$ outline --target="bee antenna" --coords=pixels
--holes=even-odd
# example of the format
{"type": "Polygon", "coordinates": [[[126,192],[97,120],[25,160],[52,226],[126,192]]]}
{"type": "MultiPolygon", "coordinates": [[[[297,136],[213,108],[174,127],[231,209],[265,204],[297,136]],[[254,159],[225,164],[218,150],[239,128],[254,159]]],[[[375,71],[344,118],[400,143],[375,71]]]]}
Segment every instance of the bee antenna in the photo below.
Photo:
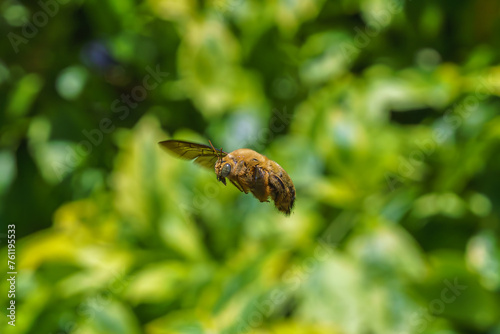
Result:
{"type": "MultiPolygon", "coordinates": [[[[218,152],[214,147],[210,140],[209,141],[209,142],[215,153],[219,156],[218,152]]],[[[222,149],[221,147],[221,151],[222,153],[222,149]]],[[[221,158],[221,154],[220,157],[218,158],[221,158]]]]}

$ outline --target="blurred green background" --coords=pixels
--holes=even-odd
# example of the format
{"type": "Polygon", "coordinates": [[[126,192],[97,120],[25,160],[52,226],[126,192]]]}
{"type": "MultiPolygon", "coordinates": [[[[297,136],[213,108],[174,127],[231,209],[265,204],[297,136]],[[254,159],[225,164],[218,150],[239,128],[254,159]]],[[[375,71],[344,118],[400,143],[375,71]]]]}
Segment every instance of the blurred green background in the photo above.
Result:
{"type": "Polygon", "coordinates": [[[500,255],[499,232],[500,184],[500,4],[497,0],[445,1],[354,0],[348,1],[296,0],[198,0],[103,1],[43,0],[36,2],[5,0],[0,5],[0,202],[1,289],[1,333],[396,333],[500,333],[500,255]],[[156,142],[173,138],[208,144],[208,139],[228,152],[245,146],[256,150],[282,165],[296,184],[296,205],[290,218],[281,214],[271,205],[217,182],[214,173],[164,153],[156,142]],[[7,324],[7,224],[16,225],[16,327],[7,324]]]}

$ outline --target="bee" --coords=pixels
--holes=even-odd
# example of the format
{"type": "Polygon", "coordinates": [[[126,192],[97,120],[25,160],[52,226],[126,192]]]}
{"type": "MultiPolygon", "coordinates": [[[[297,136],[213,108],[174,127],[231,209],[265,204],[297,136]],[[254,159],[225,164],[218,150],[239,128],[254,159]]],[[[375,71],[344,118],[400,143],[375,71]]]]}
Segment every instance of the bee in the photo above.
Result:
{"type": "Polygon", "coordinates": [[[215,171],[218,180],[226,186],[226,177],[239,190],[246,194],[250,192],[261,202],[269,202],[269,198],[273,199],[275,207],[286,215],[290,215],[292,209],[295,201],[295,187],[290,177],[286,172],[279,164],[263,155],[253,150],[244,148],[235,150],[230,153],[225,152],[221,149],[217,151],[209,140],[211,146],[183,141],[175,140],[166,140],[158,143],[169,152],[181,159],[192,160],[197,164],[215,171]]]}

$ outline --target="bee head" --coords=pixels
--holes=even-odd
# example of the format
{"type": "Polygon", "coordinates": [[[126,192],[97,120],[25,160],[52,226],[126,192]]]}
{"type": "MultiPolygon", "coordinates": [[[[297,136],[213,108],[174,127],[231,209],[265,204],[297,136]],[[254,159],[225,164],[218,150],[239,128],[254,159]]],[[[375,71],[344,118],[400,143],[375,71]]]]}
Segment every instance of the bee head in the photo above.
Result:
{"type": "Polygon", "coordinates": [[[222,148],[220,149],[220,153],[216,150],[210,140],[209,141],[209,142],[212,147],[214,151],[218,156],[218,159],[215,165],[215,171],[217,178],[217,180],[221,182],[226,186],[226,182],[225,178],[231,173],[232,167],[232,163],[231,159],[226,160],[222,155],[222,148]]]}
{"type": "Polygon", "coordinates": [[[230,159],[226,160],[221,158],[216,162],[215,167],[215,171],[217,176],[217,180],[221,182],[225,185],[226,185],[226,181],[225,179],[231,172],[233,165],[232,167],[232,162],[230,159]]]}

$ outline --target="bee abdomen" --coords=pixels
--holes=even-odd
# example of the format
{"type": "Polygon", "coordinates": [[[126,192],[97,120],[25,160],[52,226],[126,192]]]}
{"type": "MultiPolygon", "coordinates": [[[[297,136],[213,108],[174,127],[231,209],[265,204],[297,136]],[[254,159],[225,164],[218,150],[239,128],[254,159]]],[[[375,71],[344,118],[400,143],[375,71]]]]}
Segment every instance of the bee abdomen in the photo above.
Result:
{"type": "Polygon", "coordinates": [[[271,195],[274,201],[276,208],[280,211],[284,212],[286,215],[290,214],[294,204],[295,198],[295,190],[293,185],[289,179],[288,182],[284,182],[281,178],[275,175],[270,175],[269,180],[270,185],[271,189],[271,195]]]}

